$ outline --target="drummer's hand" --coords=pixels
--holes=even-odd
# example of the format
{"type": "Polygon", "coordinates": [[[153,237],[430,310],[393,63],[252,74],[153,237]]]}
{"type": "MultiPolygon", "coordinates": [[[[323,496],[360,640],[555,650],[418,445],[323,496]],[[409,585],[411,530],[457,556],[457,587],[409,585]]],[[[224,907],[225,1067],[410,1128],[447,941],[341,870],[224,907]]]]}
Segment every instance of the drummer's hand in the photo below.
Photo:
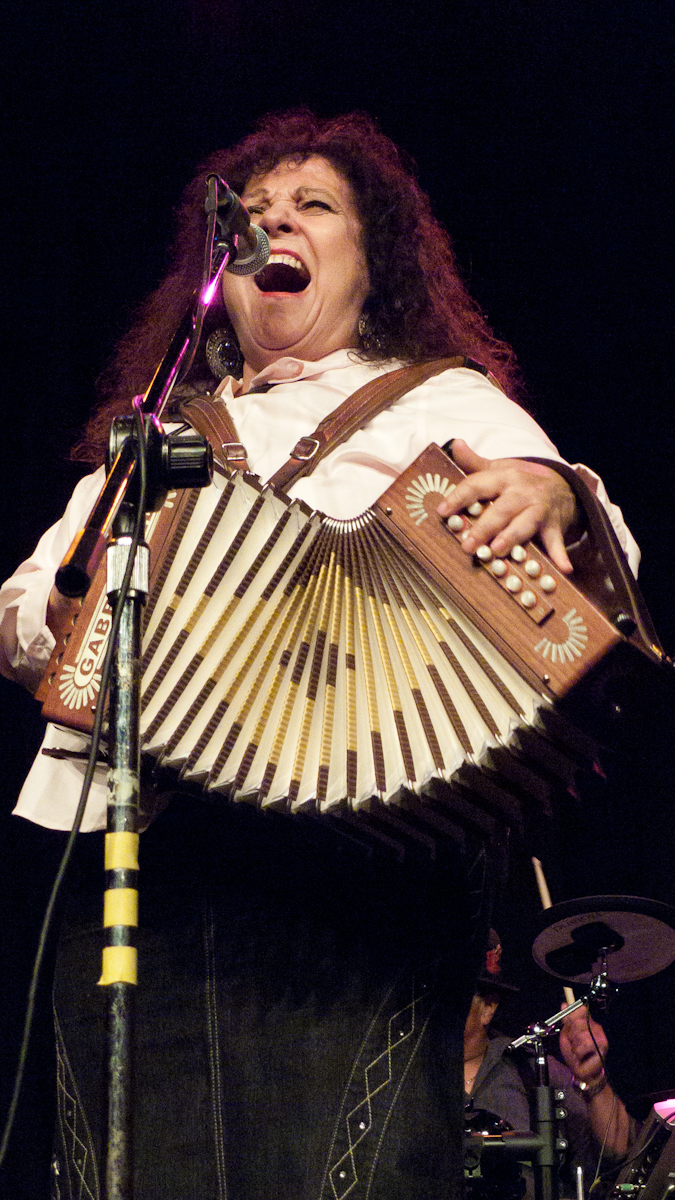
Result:
{"type": "Polygon", "coordinates": [[[607,1038],[601,1026],[589,1017],[586,1007],[581,1007],[565,1020],[561,1028],[559,1040],[560,1050],[565,1061],[578,1081],[593,1087],[598,1084],[604,1075],[603,1061],[606,1057],[608,1046],[607,1038]]]}
{"type": "Polygon", "coordinates": [[[518,459],[488,460],[473,452],[463,440],[455,439],[452,444],[452,459],[468,475],[439,506],[438,512],[444,518],[457,513],[477,501],[492,501],[472,526],[471,535],[464,540],[463,547],[467,554],[473,554],[480,545],[487,544],[496,556],[504,557],[517,545],[537,536],[555,565],[567,575],[573,568],[565,549],[564,534],[573,525],[576,515],[576,502],[573,492],[562,476],[552,468],[518,459]]]}

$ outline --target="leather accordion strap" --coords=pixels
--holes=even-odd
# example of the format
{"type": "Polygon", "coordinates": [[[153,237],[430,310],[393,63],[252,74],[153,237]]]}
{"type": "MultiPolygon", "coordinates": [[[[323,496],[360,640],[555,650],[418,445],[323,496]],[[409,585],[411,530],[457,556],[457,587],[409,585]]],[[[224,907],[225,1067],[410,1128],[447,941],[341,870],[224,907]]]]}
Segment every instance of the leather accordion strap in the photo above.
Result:
{"type": "Polygon", "coordinates": [[[380,413],[390,407],[405,394],[431,377],[451,368],[468,367],[488,376],[488,372],[481,364],[465,356],[455,356],[399,368],[374,379],[356,391],[322,421],[311,435],[301,438],[294,448],[289,459],[270,479],[272,485],[285,490],[300,478],[310,474],[324,457],[380,413]]]}
{"type": "MultiPolygon", "coordinates": [[[[619,612],[638,628],[643,641],[657,651],[661,650],[659,639],[638,584],[632,573],[608,513],[600,501],[578,472],[568,464],[542,458],[528,456],[524,461],[538,463],[554,470],[564,478],[575,495],[583,514],[585,527],[590,543],[590,558],[593,565],[593,574],[587,585],[591,596],[598,585],[604,588],[609,580],[615,612],[619,612]]],[[[630,636],[629,626],[618,623],[624,636],[630,636]]],[[[599,603],[603,600],[606,608],[607,599],[599,595],[594,598],[599,603]]],[[[575,580],[580,572],[575,561],[575,580]]]]}
{"type": "Polygon", "coordinates": [[[238,440],[237,430],[225,404],[209,395],[189,399],[181,404],[179,410],[181,416],[202,436],[207,438],[212,447],[215,458],[228,474],[238,470],[249,472],[250,468],[247,461],[245,448],[238,440]]]}
{"type": "MultiPolygon", "coordinates": [[[[499,386],[486,369],[478,362],[466,356],[454,356],[403,367],[379,376],[362,386],[322,420],[313,433],[299,440],[286,463],[272,477],[268,483],[284,491],[298,479],[310,474],[324,457],[381,412],[389,408],[408,392],[428,379],[448,369],[464,367],[478,371],[499,386]]],[[[213,448],[214,456],[228,473],[236,470],[249,471],[245,448],[238,440],[235,426],[225,404],[207,395],[189,400],[180,405],[180,414],[200,434],[207,437],[213,448]]]]}

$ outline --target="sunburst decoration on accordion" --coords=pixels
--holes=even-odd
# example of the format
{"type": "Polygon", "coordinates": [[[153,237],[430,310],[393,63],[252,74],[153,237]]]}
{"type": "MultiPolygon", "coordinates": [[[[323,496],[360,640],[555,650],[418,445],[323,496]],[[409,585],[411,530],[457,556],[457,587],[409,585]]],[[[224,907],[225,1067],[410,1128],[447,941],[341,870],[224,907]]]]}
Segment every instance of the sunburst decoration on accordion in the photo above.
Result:
{"type": "Polygon", "coordinates": [[[545,659],[555,662],[572,661],[574,657],[579,658],[586,651],[589,639],[588,630],[583,618],[579,616],[574,607],[562,617],[569,631],[569,637],[563,642],[555,642],[543,637],[535,647],[535,651],[545,659]]]}
{"type": "Polygon", "coordinates": [[[78,668],[66,665],[63,669],[59,683],[59,692],[62,702],[68,709],[77,711],[95,702],[99,692],[101,675],[98,671],[93,674],[87,682],[78,681],[78,668]]]}
{"type": "Polygon", "coordinates": [[[412,520],[418,526],[430,516],[424,502],[432,494],[437,495],[437,503],[446,495],[455,489],[456,485],[447,478],[440,475],[427,472],[424,476],[420,474],[408,488],[405,495],[406,508],[412,520]]]}

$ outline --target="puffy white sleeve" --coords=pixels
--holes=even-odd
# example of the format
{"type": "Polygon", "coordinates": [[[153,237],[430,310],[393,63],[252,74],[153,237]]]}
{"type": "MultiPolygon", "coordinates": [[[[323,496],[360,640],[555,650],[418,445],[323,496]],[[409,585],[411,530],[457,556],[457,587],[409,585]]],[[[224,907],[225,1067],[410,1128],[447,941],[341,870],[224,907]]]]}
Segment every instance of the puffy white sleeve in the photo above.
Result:
{"type": "Polygon", "coordinates": [[[610,500],[604,484],[601,478],[589,468],[582,464],[573,464],[574,469],[587,485],[595,494],[609,515],[612,525],[625,554],[633,575],[637,578],[641,555],[639,547],[625,521],[621,508],[610,500]]]}
{"type": "Polygon", "coordinates": [[[62,518],[43,535],[32,555],[20,565],[15,573],[0,589],[0,673],[23,684],[32,692],[36,689],[48,663],[54,644],[54,638],[46,623],[47,605],[55,574],[75,535],[82,526],[100,493],[105,477],[102,468],[78,483],[62,518]]]}

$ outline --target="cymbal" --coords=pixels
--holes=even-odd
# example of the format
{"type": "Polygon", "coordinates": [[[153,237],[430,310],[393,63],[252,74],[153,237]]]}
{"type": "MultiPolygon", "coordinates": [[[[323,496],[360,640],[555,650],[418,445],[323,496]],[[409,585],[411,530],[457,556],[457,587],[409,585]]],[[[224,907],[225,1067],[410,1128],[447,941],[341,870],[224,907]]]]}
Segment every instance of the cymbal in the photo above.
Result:
{"type": "Polygon", "coordinates": [[[617,984],[646,978],[663,970],[675,960],[675,908],[659,901],[633,896],[592,896],[561,902],[541,912],[535,925],[539,930],[531,951],[539,966],[548,973],[571,982],[588,984],[597,972],[601,949],[606,949],[607,973],[610,980],[617,984]]]}

